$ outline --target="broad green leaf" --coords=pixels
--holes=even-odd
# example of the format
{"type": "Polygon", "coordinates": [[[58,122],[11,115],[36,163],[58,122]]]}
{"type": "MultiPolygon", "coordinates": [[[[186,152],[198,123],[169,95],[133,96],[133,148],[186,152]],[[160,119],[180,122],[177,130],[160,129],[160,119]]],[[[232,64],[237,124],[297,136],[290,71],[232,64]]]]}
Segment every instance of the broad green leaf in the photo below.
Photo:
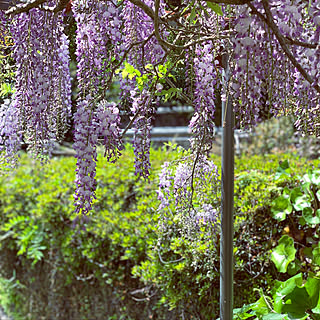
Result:
{"type": "Polygon", "coordinates": [[[303,193],[300,187],[295,187],[295,188],[291,190],[290,197],[291,202],[294,203],[299,196],[300,198],[303,194],[303,193]]]}
{"type": "Polygon", "coordinates": [[[290,197],[291,193],[291,190],[287,187],[286,186],[283,190],[283,195],[286,196],[290,197]]]}
{"type": "Polygon", "coordinates": [[[320,296],[319,294],[318,300],[316,305],[311,311],[316,314],[320,314],[320,296]]]}
{"type": "Polygon", "coordinates": [[[302,288],[296,287],[293,291],[284,298],[284,304],[282,310],[283,313],[287,313],[290,317],[290,318],[299,319],[305,319],[306,317],[306,310],[311,308],[310,307],[310,301],[306,288],[302,288]]]}
{"type": "Polygon", "coordinates": [[[256,301],[252,307],[252,311],[254,311],[254,314],[258,316],[265,315],[269,313],[270,311],[270,309],[265,299],[267,299],[263,296],[261,296],[258,301],[256,301]]]}
{"type": "Polygon", "coordinates": [[[217,14],[221,16],[223,15],[223,12],[220,6],[219,4],[218,6],[218,4],[207,1],[207,6],[211,9],[217,14]]]}
{"type": "Polygon", "coordinates": [[[320,191],[319,189],[316,193],[316,195],[319,201],[320,201],[320,191]]]}
{"type": "Polygon", "coordinates": [[[310,197],[308,195],[304,194],[301,195],[295,198],[295,201],[293,202],[293,206],[295,210],[300,211],[302,211],[304,208],[311,207],[310,197]]]}
{"type": "Polygon", "coordinates": [[[281,179],[285,178],[290,177],[290,169],[288,160],[283,161],[279,162],[279,166],[275,175],[275,181],[281,180],[281,179]]]}
{"type": "Polygon", "coordinates": [[[310,308],[312,308],[316,307],[319,299],[320,283],[320,279],[319,279],[309,276],[306,283],[305,282],[305,287],[309,297],[310,303],[310,308]]]}
{"type": "Polygon", "coordinates": [[[320,213],[319,208],[316,212],[314,216],[313,209],[311,207],[307,207],[303,209],[302,214],[306,222],[310,225],[315,225],[320,223],[320,213]]]}
{"type": "Polygon", "coordinates": [[[273,218],[274,218],[279,221],[281,221],[285,220],[287,214],[290,214],[292,211],[292,205],[291,205],[289,197],[286,195],[282,195],[274,200],[272,203],[271,211],[272,213],[273,218]]]}
{"type": "Polygon", "coordinates": [[[295,259],[295,260],[289,263],[287,270],[288,274],[292,276],[296,274],[297,274],[297,273],[301,268],[301,262],[297,259],[295,259]]]}
{"type": "Polygon", "coordinates": [[[313,262],[320,266],[320,244],[318,244],[318,247],[314,248],[312,252],[313,258],[313,262]]]}
{"type": "Polygon", "coordinates": [[[284,282],[277,282],[274,290],[273,291],[273,297],[275,302],[273,307],[276,312],[280,313],[284,313],[288,315],[290,319],[307,319],[307,315],[306,311],[316,307],[318,303],[319,299],[320,280],[312,277],[309,277],[305,284],[301,272],[299,274],[291,278],[284,282]]]}
{"type": "Polygon", "coordinates": [[[282,236],[278,243],[278,245],[273,251],[271,255],[271,259],[275,264],[279,272],[283,272],[283,273],[287,271],[287,268],[290,262],[294,260],[295,258],[296,249],[294,247],[294,242],[292,238],[287,235],[283,235],[285,236],[282,236]]]}
{"type": "Polygon", "coordinates": [[[320,170],[313,171],[309,170],[309,172],[303,176],[303,180],[310,183],[315,185],[320,186],[320,170]]]}
{"type": "Polygon", "coordinates": [[[283,282],[279,281],[276,281],[273,290],[272,290],[274,302],[274,311],[281,313],[282,309],[283,303],[282,299],[287,295],[293,291],[297,285],[300,286],[302,285],[303,277],[302,278],[302,273],[300,273],[296,275],[283,282]]]}

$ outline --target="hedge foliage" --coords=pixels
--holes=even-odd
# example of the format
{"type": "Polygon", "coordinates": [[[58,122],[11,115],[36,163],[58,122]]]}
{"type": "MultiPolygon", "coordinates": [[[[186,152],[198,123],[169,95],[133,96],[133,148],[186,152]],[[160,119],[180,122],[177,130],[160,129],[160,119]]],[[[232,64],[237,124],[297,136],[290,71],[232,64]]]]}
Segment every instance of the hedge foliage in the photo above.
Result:
{"type": "MultiPolygon", "coordinates": [[[[134,176],[133,151],[127,147],[120,161],[114,164],[107,163],[105,159],[99,157],[97,172],[97,199],[94,204],[94,212],[89,218],[86,227],[74,226],[73,200],[75,159],[71,158],[57,158],[42,166],[23,155],[21,167],[9,175],[0,177],[0,273],[2,277],[0,283],[0,303],[18,319],[63,319],[74,320],[97,319],[214,319],[218,317],[219,293],[219,234],[211,237],[204,224],[195,240],[182,235],[175,220],[167,221],[167,234],[159,226],[157,188],[158,174],[163,163],[177,158],[181,152],[173,149],[152,149],[151,156],[153,170],[148,184],[134,176]]],[[[319,166],[319,161],[309,161],[283,154],[263,157],[240,158],[236,160],[235,213],[235,305],[240,306],[254,301],[259,295],[253,290],[254,286],[270,287],[274,278],[285,280],[278,272],[269,258],[271,248],[275,246],[285,227],[284,222],[275,220],[271,223],[271,205],[273,200],[281,195],[281,191],[284,186],[294,187],[297,183],[296,174],[305,172],[307,168],[319,166]],[[281,172],[278,161],[289,160],[293,174],[286,174],[283,179],[275,180],[274,175],[281,172]]],[[[219,158],[213,156],[213,160],[219,166],[219,158]]]]}

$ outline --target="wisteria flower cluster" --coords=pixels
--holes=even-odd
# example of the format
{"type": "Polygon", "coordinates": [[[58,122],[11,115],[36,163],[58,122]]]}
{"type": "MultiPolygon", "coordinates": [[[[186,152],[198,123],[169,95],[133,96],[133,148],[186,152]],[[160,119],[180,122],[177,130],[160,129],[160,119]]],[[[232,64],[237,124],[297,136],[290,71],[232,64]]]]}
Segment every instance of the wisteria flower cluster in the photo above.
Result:
{"type": "Polygon", "coordinates": [[[71,103],[71,80],[69,72],[69,53],[67,36],[63,33],[62,16],[32,8],[29,13],[23,13],[15,17],[11,23],[11,32],[14,42],[13,57],[16,62],[16,75],[15,94],[5,117],[12,121],[3,121],[1,130],[4,136],[8,156],[15,152],[22,141],[22,129],[23,131],[23,140],[37,156],[42,156],[51,152],[54,141],[61,139],[68,128],[68,121],[70,117],[71,103]]]}
{"type": "MultiPolygon", "coordinates": [[[[139,8],[130,2],[123,8],[122,14],[122,18],[124,22],[124,34],[126,34],[125,43],[126,49],[132,48],[128,54],[128,62],[140,67],[140,68],[148,64],[154,64],[159,63],[164,56],[165,52],[156,39],[154,32],[154,25],[152,19],[140,8],[139,8]]],[[[161,1],[159,16],[163,15],[165,12],[165,3],[161,1]]],[[[154,9],[154,0],[145,0],[145,4],[154,9]]],[[[167,36],[167,32],[165,31],[161,33],[164,38],[167,36]]]]}
{"type": "Polygon", "coordinates": [[[163,215],[163,221],[170,219],[177,221],[177,216],[186,233],[192,232],[198,228],[200,224],[210,224],[214,227],[218,227],[219,215],[218,208],[220,207],[219,184],[219,176],[216,165],[204,155],[202,155],[196,158],[190,155],[187,155],[177,162],[166,162],[162,167],[159,177],[158,199],[160,200],[160,205],[158,209],[163,215]]]}
{"type": "Polygon", "coordinates": [[[119,157],[122,147],[121,138],[119,110],[114,103],[109,103],[105,101],[101,101],[97,108],[92,103],[92,97],[88,96],[87,98],[79,102],[77,111],[75,115],[75,139],[74,148],[76,151],[77,164],[76,175],[76,190],[75,194],[76,208],[76,213],[87,214],[92,208],[92,202],[95,198],[96,182],[95,178],[96,174],[96,168],[98,140],[100,137],[104,145],[106,154],[109,160],[114,161],[119,157]],[[87,113],[89,109],[91,112],[87,113]]]}
{"type": "Polygon", "coordinates": [[[4,170],[13,168],[16,166],[18,158],[18,151],[20,150],[22,139],[22,130],[21,126],[18,121],[19,117],[19,109],[16,108],[9,99],[6,99],[0,107],[0,164],[4,166],[4,170]]]}
{"type": "Polygon", "coordinates": [[[132,107],[131,106],[132,117],[134,132],[133,143],[135,158],[135,174],[143,177],[147,179],[150,173],[150,151],[151,139],[152,119],[155,113],[155,109],[152,104],[153,102],[153,95],[148,91],[144,90],[140,93],[138,89],[137,91],[131,91],[132,107]]]}
{"type": "Polygon", "coordinates": [[[77,159],[76,180],[77,187],[75,195],[76,205],[76,213],[88,214],[92,207],[92,202],[95,197],[96,182],[95,181],[98,137],[102,138],[105,149],[105,154],[110,161],[115,161],[120,154],[121,147],[119,110],[114,104],[103,101],[98,104],[97,95],[103,95],[108,88],[107,82],[111,75],[112,69],[111,61],[121,59],[124,51],[123,35],[120,31],[121,22],[118,8],[114,2],[74,0],[73,5],[74,16],[77,23],[77,32],[76,36],[77,76],[80,90],[78,98],[77,111],[74,117],[75,128],[74,139],[74,147],[77,159]]]}
{"type": "Polygon", "coordinates": [[[108,85],[107,81],[112,67],[110,62],[121,59],[124,52],[124,38],[120,30],[122,23],[119,13],[119,10],[114,2],[110,1],[106,3],[105,1],[81,0],[76,0],[72,2],[75,19],[77,23],[76,48],[77,64],[77,75],[80,92],[80,96],[84,96],[97,94],[101,90],[106,90],[108,85]]]}
{"type": "Polygon", "coordinates": [[[192,133],[191,144],[191,148],[196,152],[204,152],[210,150],[213,142],[215,129],[214,119],[215,105],[215,89],[218,83],[217,78],[217,73],[215,67],[215,54],[213,45],[210,42],[204,45],[197,46],[193,63],[194,75],[194,98],[193,102],[195,110],[194,114],[190,122],[189,127],[192,133]]]}
{"type": "Polygon", "coordinates": [[[239,103],[235,106],[238,117],[244,127],[249,127],[259,122],[262,112],[266,107],[272,115],[281,115],[293,113],[297,116],[296,126],[299,130],[319,134],[317,123],[319,123],[319,93],[314,89],[319,83],[320,49],[319,44],[319,4],[315,1],[310,1],[307,9],[305,2],[293,3],[289,0],[283,1],[269,1],[269,9],[265,8],[261,0],[253,1],[250,8],[246,7],[241,10],[237,19],[235,28],[237,33],[234,43],[234,50],[236,66],[234,72],[234,95],[239,103]],[[291,62],[283,47],[279,41],[280,37],[292,53],[291,62]],[[278,30],[269,28],[266,23],[270,18],[278,30]],[[299,64],[309,76],[308,81],[298,68],[299,64]],[[297,63],[292,63],[293,58],[297,63]]]}

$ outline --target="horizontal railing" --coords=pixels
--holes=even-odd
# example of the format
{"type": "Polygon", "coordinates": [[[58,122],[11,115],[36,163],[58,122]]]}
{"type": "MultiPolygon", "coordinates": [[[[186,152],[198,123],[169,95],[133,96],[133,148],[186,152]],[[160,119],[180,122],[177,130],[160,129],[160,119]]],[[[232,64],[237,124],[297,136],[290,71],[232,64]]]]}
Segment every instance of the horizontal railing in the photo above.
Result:
{"type": "MultiPolygon", "coordinates": [[[[181,127],[153,127],[151,131],[151,141],[158,143],[172,141],[177,143],[186,146],[191,136],[191,132],[187,126],[181,127]]],[[[252,132],[235,129],[234,131],[235,147],[235,151],[238,155],[241,153],[241,140],[249,139],[253,136],[252,132]]],[[[130,129],[126,131],[125,137],[132,138],[134,134],[134,129],[130,129]]],[[[216,127],[215,132],[216,136],[221,137],[222,133],[222,127],[216,127]]]]}

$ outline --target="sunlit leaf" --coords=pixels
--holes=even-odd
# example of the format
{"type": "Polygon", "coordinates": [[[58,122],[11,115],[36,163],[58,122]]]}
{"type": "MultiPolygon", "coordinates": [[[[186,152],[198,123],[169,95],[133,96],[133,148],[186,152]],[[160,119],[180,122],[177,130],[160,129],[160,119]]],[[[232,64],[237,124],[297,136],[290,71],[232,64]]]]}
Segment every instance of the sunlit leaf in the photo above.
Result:
{"type": "Polygon", "coordinates": [[[273,200],[271,210],[273,218],[279,221],[281,221],[285,220],[287,214],[290,214],[292,211],[292,206],[290,202],[289,196],[285,195],[283,195],[273,200]]]}
{"type": "Polygon", "coordinates": [[[305,209],[304,207],[302,213],[303,217],[308,224],[311,225],[319,224],[320,222],[320,213],[319,208],[316,212],[314,216],[313,209],[310,207],[306,207],[305,209]]]}
{"type": "Polygon", "coordinates": [[[217,14],[221,16],[223,15],[223,12],[220,6],[219,4],[218,6],[218,4],[207,1],[207,6],[211,9],[217,14]]]}
{"type": "Polygon", "coordinates": [[[282,236],[278,243],[278,245],[273,251],[271,255],[271,259],[275,264],[279,272],[283,272],[283,273],[287,271],[287,268],[290,262],[294,260],[295,258],[296,249],[294,247],[294,240],[290,237],[287,235],[283,235],[285,236],[282,236]]]}

